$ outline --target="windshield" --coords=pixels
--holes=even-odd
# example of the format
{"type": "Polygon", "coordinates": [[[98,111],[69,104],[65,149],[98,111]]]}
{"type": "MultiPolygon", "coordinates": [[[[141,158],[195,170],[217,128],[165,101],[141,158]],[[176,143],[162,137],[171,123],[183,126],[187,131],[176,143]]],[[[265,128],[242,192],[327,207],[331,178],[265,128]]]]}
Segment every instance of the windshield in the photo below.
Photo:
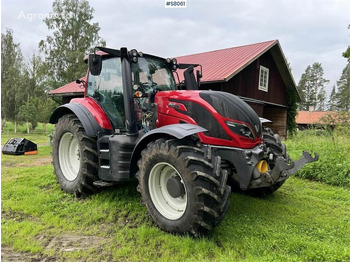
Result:
{"type": "Polygon", "coordinates": [[[133,84],[142,87],[146,92],[151,89],[161,91],[167,91],[176,89],[176,85],[171,71],[168,66],[167,61],[153,57],[139,57],[138,63],[132,63],[132,72],[133,84]]]}

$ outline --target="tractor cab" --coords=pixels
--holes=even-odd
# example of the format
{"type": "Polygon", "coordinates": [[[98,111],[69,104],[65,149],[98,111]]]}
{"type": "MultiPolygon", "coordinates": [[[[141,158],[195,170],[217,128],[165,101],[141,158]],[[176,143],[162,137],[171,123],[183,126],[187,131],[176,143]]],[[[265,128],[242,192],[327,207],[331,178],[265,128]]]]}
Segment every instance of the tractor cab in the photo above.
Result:
{"type": "MultiPolygon", "coordinates": [[[[178,66],[176,59],[166,59],[150,55],[144,54],[135,50],[127,51],[125,49],[117,50],[100,47],[102,51],[90,55],[88,60],[89,64],[89,71],[85,96],[94,99],[102,108],[111,122],[116,134],[121,134],[130,132],[134,133],[142,129],[150,130],[150,126],[145,123],[153,120],[151,119],[143,119],[143,115],[149,117],[149,114],[142,114],[142,112],[150,111],[155,98],[155,94],[160,91],[169,91],[178,89],[174,77],[174,73],[178,66]],[[128,123],[132,130],[129,131],[125,123],[128,123]]],[[[186,72],[186,76],[192,85],[191,89],[198,89],[199,82],[195,81],[192,65],[180,65],[184,69],[190,67],[186,72]]]]}

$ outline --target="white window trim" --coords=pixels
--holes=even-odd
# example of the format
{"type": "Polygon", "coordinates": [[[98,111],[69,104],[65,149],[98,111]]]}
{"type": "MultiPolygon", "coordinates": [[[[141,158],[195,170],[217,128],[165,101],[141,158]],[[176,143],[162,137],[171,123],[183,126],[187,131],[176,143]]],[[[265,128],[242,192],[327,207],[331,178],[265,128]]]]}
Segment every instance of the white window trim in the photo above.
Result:
{"type": "Polygon", "coordinates": [[[262,91],[268,92],[269,75],[269,69],[265,67],[260,65],[259,76],[259,85],[258,89],[262,91]],[[267,74],[266,81],[266,86],[261,85],[261,75],[264,70],[267,74]]]}

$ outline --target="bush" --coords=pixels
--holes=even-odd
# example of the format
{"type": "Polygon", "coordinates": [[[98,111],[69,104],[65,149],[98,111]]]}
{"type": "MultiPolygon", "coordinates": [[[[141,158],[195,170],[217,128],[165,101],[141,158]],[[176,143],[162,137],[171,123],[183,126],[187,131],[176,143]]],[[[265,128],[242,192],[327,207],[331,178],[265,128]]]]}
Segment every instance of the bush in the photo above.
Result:
{"type": "Polygon", "coordinates": [[[333,131],[327,130],[318,130],[314,129],[298,132],[296,136],[286,142],[288,152],[295,161],[300,157],[302,151],[304,150],[312,152],[317,152],[319,155],[319,161],[304,166],[296,175],[298,177],[324,182],[328,184],[350,188],[350,137],[348,133],[350,131],[339,127],[333,131]]]}

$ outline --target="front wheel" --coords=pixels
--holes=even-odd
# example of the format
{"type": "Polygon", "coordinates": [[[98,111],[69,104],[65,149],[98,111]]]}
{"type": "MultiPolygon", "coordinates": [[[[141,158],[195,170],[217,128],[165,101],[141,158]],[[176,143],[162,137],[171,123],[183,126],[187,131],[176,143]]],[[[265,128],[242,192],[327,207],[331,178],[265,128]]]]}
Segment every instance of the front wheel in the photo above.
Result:
{"type": "Polygon", "coordinates": [[[94,193],[96,189],[92,182],[97,181],[98,163],[96,139],[87,136],[81,123],[75,115],[69,114],[59,118],[53,136],[52,147],[52,151],[54,171],[61,188],[65,192],[74,194],[78,197],[94,193]]]}
{"type": "Polygon", "coordinates": [[[229,203],[228,199],[231,189],[226,185],[227,181],[227,172],[221,170],[220,163],[220,157],[212,155],[203,148],[198,148],[191,143],[175,139],[171,140],[159,139],[149,144],[142,152],[142,158],[138,161],[139,171],[136,176],[139,180],[138,190],[141,192],[142,199],[155,223],[163,230],[174,233],[189,233],[195,236],[205,233],[213,228],[221,221],[228,209],[229,203]]]}

